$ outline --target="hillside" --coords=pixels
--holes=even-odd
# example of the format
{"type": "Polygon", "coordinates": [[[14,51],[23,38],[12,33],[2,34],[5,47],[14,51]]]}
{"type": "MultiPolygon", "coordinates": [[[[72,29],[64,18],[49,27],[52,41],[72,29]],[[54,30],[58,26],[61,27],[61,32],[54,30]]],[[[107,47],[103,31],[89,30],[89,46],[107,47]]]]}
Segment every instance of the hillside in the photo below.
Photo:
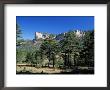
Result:
{"type": "Polygon", "coordinates": [[[22,40],[17,46],[16,53],[17,51],[16,57],[17,55],[17,65],[20,64],[27,64],[24,66],[17,66],[17,73],[20,72],[24,71],[26,72],[30,70],[33,71],[30,73],[67,73],[71,73],[69,74],[76,73],[95,73],[93,72],[94,62],[94,31],[81,31],[77,30],[75,31],[69,31],[64,33],[56,34],[58,35],[51,34],[45,35],[49,36],[44,38],[44,35],[40,33],[40,37],[38,33],[36,34],[39,36],[34,36],[36,37],[32,40],[22,40]],[[92,68],[92,72],[91,70],[89,71],[90,66],[92,68]],[[33,67],[34,71],[32,69],[33,67]],[[84,68],[84,72],[83,70],[84,68]],[[48,71],[49,69],[49,72],[48,71]]]}

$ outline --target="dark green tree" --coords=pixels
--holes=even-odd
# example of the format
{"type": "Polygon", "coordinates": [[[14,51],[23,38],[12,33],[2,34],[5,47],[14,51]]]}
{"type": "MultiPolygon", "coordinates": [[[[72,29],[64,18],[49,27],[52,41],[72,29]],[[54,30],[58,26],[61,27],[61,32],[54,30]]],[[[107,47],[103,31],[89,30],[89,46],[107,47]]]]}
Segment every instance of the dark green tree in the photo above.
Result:
{"type": "Polygon", "coordinates": [[[52,38],[47,38],[49,39],[45,39],[43,43],[41,44],[40,51],[42,51],[42,53],[46,55],[49,61],[48,66],[49,68],[50,62],[52,59],[53,61],[53,68],[55,64],[55,58],[56,54],[58,51],[58,46],[57,41],[52,38]]]}
{"type": "Polygon", "coordinates": [[[65,32],[64,39],[60,41],[60,45],[62,50],[61,50],[64,54],[63,55],[64,61],[64,65],[68,67],[70,67],[74,65],[76,65],[76,58],[75,60],[76,54],[78,56],[81,45],[80,42],[80,38],[75,35],[77,34],[73,31],[70,31],[66,33],[65,32]]]}
{"type": "Polygon", "coordinates": [[[33,54],[32,52],[27,52],[26,58],[26,62],[32,64],[34,59],[33,54]]]}
{"type": "Polygon", "coordinates": [[[83,47],[80,53],[80,59],[82,59],[83,63],[82,64],[86,66],[94,66],[94,31],[86,31],[85,34],[83,41],[83,47]]]}
{"type": "Polygon", "coordinates": [[[19,25],[17,23],[16,25],[16,46],[20,46],[21,45],[23,40],[22,39],[21,35],[22,33],[19,25]]]}
{"type": "Polygon", "coordinates": [[[22,35],[20,27],[17,23],[16,25],[16,36],[17,40],[19,38],[21,38],[21,33],[22,35]]]}

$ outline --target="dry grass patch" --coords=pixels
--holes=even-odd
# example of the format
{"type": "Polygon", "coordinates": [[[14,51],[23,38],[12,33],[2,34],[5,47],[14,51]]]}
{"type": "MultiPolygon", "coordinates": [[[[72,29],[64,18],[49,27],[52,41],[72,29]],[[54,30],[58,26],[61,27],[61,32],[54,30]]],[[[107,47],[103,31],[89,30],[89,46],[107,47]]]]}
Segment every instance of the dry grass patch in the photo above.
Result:
{"type": "Polygon", "coordinates": [[[23,71],[25,72],[28,71],[32,73],[51,73],[49,74],[54,73],[60,73],[64,71],[63,69],[53,68],[43,67],[45,68],[39,68],[26,66],[20,66],[22,67],[18,66],[16,68],[17,72],[22,72],[20,71],[24,72],[23,71]]]}

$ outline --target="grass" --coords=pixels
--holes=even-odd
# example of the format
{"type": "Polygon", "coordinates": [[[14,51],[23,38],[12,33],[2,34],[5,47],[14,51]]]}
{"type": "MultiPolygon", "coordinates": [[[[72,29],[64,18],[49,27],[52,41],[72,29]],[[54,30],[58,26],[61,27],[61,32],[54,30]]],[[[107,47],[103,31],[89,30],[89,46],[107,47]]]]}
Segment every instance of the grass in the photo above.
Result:
{"type": "Polygon", "coordinates": [[[78,69],[79,68],[75,69],[66,69],[54,68],[50,67],[52,68],[47,67],[35,68],[37,67],[27,66],[17,66],[16,69],[16,74],[94,74],[94,69],[93,68],[91,69],[86,68],[82,67],[81,69],[81,67],[78,69]]]}
{"type": "Polygon", "coordinates": [[[49,73],[47,74],[56,73],[60,73],[65,70],[62,69],[54,68],[43,67],[45,68],[39,68],[26,66],[20,66],[22,67],[17,66],[17,72],[22,72],[20,71],[24,72],[28,71],[32,73],[49,73]]]}

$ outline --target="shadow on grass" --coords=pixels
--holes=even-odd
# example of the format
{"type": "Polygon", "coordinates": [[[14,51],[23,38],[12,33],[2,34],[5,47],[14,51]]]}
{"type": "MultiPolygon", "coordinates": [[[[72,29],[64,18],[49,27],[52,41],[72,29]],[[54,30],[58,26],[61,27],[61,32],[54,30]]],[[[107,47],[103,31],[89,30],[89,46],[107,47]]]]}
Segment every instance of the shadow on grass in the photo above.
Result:
{"type": "Polygon", "coordinates": [[[88,70],[86,69],[82,70],[76,69],[78,70],[74,70],[70,72],[62,72],[59,74],[94,74],[94,70],[88,70]]]}

